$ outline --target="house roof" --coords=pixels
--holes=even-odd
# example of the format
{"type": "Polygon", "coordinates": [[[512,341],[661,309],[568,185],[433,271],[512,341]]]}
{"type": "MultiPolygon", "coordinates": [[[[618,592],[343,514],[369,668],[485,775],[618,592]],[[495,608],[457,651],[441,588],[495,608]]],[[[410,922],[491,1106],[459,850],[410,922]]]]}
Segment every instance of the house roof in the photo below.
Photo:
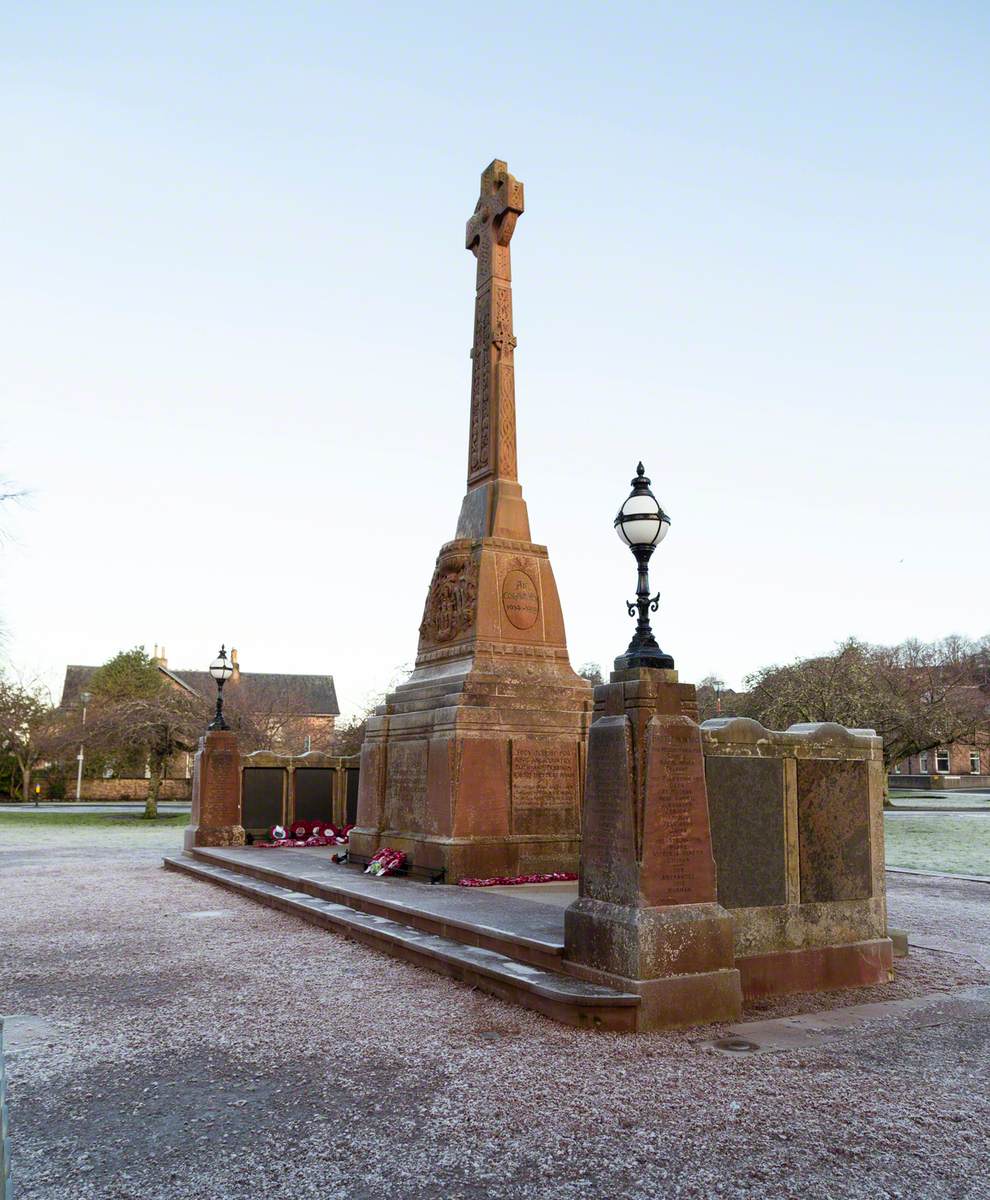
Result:
{"type": "MultiPolygon", "coordinates": [[[[333,676],[241,672],[225,684],[225,698],[244,711],[254,712],[277,711],[281,702],[313,716],[340,715],[333,676]]],[[[173,670],[159,665],[159,670],[170,679],[193,694],[212,701],[216,693],[216,685],[208,671],[173,670]]],[[[83,665],[68,665],[66,671],[60,705],[64,707],[78,703],[79,696],[98,667],[83,665]]]]}

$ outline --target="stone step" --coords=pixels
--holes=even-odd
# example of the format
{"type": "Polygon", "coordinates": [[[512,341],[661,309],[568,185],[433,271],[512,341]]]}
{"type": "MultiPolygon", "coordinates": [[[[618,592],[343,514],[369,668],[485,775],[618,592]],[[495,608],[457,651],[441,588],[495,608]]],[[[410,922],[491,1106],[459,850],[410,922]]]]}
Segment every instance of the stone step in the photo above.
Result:
{"type": "Polygon", "coordinates": [[[490,891],[431,885],[402,878],[371,878],[355,868],[342,868],[330,863],[327,856],[305,855],[293,850],[271,852],[243,849],[197,847],[189,852],[196,860],[233,870],[276,885],[391,919],[427,933],[500,952],[515,960],[558,972],[563,954],[563,914],[535,902],[493,895],[490,891]]]}
{"type": "Polygon", "coordinates": [[[417,965],[459,980],[509,1002],[527,1007],[568,1025],[614,1031],[635,1030],[638,997],[529,964],[481,946],[468,945],[402,924],[392,919],[275,884],[239,871],[184,854],[163,859],[165,867],[226,888],[417,965]]]}

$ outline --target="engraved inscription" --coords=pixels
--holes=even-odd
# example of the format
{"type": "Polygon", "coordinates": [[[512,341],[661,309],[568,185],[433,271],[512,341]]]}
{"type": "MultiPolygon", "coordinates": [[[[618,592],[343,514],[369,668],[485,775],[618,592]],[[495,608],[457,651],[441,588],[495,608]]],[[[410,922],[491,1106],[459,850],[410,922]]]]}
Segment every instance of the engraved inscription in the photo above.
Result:
{"type": "Polygon", "coordinates": [[[581,873],[581,894],[614,903],[636,903],[638,897],[630,732],[630,723],[625,716],[602,717],[591,726],[588,756],[588,779],[582,824],[581,873]]]}
{"type": "Polygon", "coordinates": [[[389,826],[399,830],[424,829],[427,785],[427,766],[428,750],[426,741],[397,742],[389,747],[386,784],[386,820],[389,826]]]}
{"type": "Polygon", "coordinates": [[[703,758],[698,727],[684,717],[651,721],[647,736],[647,789],[654,802],[647,804],[644,816],[642,859],[650,868],[645,874],[651,903],[655,905],[706,902],[715,900],[715,876],[709,824],[703,758]]]}
{"type": "Polygon", "coordinates": [[[523,630],[531,628],[535,623],[539,614],[539,599],[536,586],[530,576],[521,570],[513,569],[506,574],[503,584],[502,593],[503,608],[509,621],[518,629],[523,630]]]}
{"type": "Polygon", "coordinates": [[[570,806],[576,804],[578,793],[578,748],[575,742],[559,742],[530,739],[514,739],[512,743],[512,800],[514,808],[570,806]]]}

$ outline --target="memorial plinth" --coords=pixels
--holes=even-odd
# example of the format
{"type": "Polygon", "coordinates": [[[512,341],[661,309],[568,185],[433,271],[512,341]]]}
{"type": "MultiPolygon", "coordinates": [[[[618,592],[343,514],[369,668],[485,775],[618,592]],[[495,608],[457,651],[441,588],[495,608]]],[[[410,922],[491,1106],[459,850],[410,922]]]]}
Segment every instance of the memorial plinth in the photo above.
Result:
{"type": "Polygon", "coordinates": [[[740,976],[734,965],[732,919],[716,901],[716,880],[709,822],[704,763],[694,687],[678,683],[676,671],[641,668],[613,672],[609,683],[595,688],[595,711],[589,739],[579,898],[565,912],[565,965],[574,975],[640,994],[639,1029],[690,1025],[738,1018],[741,1006],[740,976]]]}
{"type": "Polygon", "coordinates": [[[558,593],[546,547],[532,542],[526,505],[517,476],[512,309],[509,242],[523,206],[523,187],[497,159],[482,173],[481,196],[467,227],[466,245],[478,259],[466,486],[454,540],[442,546],[427,594],[414,673],[369,721],[362,751],[357,825],[349,837],[353,855],[368,856],[385,844],[406,852],[414,864],[444,868],[451,883],[462,877],[577,869],[584,748],[591,708],[590,686],[570,666],[558,593]]]}
{"type": "Polygon", "coordinates": [[[184,833],[184,849],[189,850],[197,846],[239,846],[245,844],[245,832],[241,823],[241,761],[236,733],[228,730],[211,730],[201,738],[194,760],[190,822],[184,833]]]}

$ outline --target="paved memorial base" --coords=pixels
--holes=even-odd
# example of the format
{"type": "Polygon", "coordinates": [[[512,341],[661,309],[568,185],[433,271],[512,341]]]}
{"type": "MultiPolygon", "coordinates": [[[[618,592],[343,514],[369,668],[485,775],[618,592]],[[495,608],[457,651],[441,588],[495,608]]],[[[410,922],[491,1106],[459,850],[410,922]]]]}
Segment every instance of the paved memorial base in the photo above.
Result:
{"type": "Polygon", "coordinates": [[[990,1021],[964,1009],[962,993],[990,979],[969,951],[990,945],[990,886],[902,875],[889,877],[890,921],[913,931],[911,953],[888,986],[751,1003],[739,1023],[630,1037],[573,1030],[213,886],[161,870],[161,855],[178,852],[181,830],[135,824],[108,840],[106,830],[5,830],[0,850],[0,1013],[14,1015],[7,1061],[15,1193],[26,1200],[361,1200],[399,1194],[406,1200],[487,1196],[502,1200],[614,1198],[864,1200],[912,1196],[938,1200],[985,1197],[990,1021]],[[892,1009],[846,1025],[805,1018],[936,993],[946,998],[929,1019],[892,1009]],[[729,1055],[711,1044],[761,1023],[759,1052],[729,1055]],[[804,1044],[773,1049],[766,1023],[793,1018],[804,1044]],[[945,953],[918,947],[915,938],[956,943],[945,953]]]}
{"type": "MultiPolygon", "coordinates": [[[[325,848],[202,848],[166,859],[166,866],[357,939],[380,950],[452,977],[563,1022],[581,1027],[631,1031],[655,1026],[664,1015],[670,1025],[696,1024],[700,1004],[711,1019],[734,1019],[739,1009],[735,970],[731,969],[731,921],[722,913],[695,913],[677,936],[676,908],[664,942],[650,935],[643,944],[680,946],[681,968],[664,979],[640,980],[564,961],[565,911],[577,898],[577,882],[482,889],[427,884],[403,878],[372,878],[357,868],[333,864],[325,848]],[[691,974],[692,953],[702,961],[724,961],[728,967],[691,974]],[[582,991],[578,980],[597,987],[582,991]]],[[[891,978],[889,941],[883,938],[880,946],[854,946],[811,950],[793,955],[778,979],[762,959],[736,961],[746,999],[800,991],[800,980],[807,980],[806,991],[868,986],[891,978]],[[850,958],[836,962],[830,951],[850,958]]],[[[656,920],[664,911],[654,909],[641,912],[643,920],[656,920]]],[[[608,925],[600,916],[591,927],[597,937],[608,925]]]]}

